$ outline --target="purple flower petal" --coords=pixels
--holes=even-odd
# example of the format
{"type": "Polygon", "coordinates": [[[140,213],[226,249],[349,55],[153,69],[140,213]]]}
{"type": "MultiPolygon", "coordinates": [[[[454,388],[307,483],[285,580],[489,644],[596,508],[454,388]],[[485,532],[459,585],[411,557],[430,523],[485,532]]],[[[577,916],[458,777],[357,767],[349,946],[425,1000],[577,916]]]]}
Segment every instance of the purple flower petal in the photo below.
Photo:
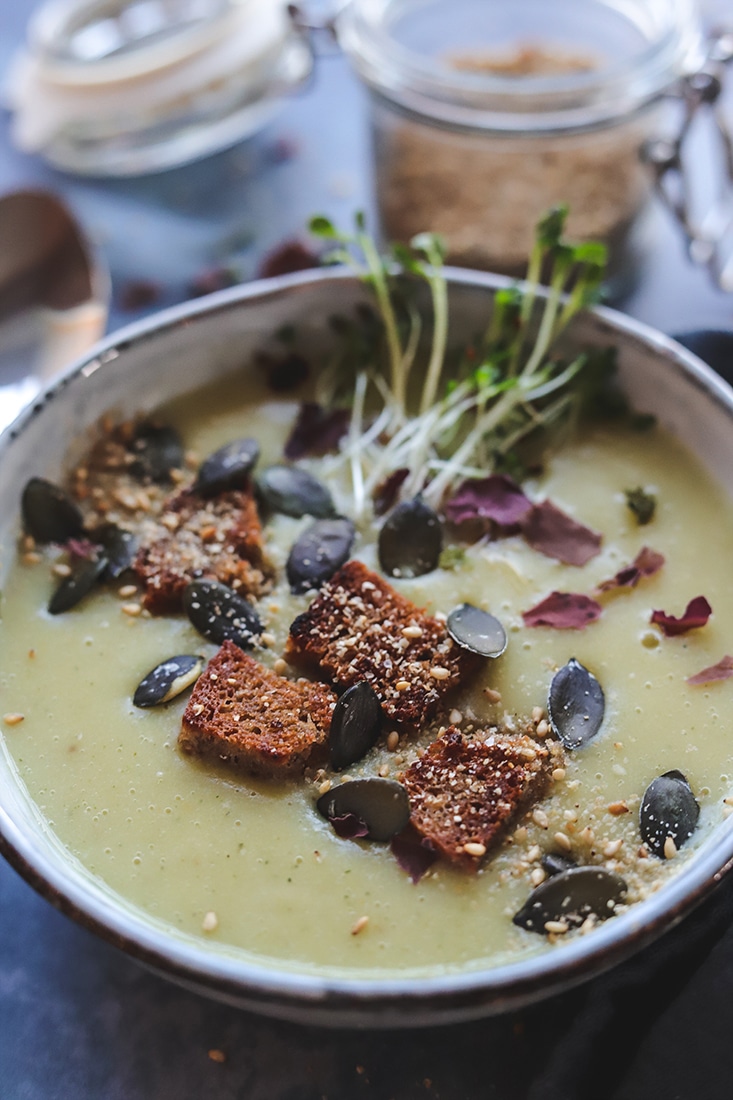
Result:
{"type": "Polygon", "coordinates": [[[599,553],[602,536],[574,520],[555,506],[548,499],[540,504],[534,505],[521,523],[522,532],[526,540],[533,548],[546,555],[567,564],[581,566],[599,553]]]}
{"type": "Polygon", "coordinates": [[[687,679],[687,683],[694,685],[699,685],[728,679],[733,677],[733,657],[729,655],[725,655],[721,660],[714,665],[706,668],[687,679]]]}
{"type": "Polygon", "coordinates": [[[488,520],[503,526],[511,526],[516,524],[526,516],[532,508],[532,504],[517,483],[507,475],[495,474],[482,479],[472,479],[464,481],[451,499],[446,502],[445,513],[448,520],[456,525],[478,519],[488,520]]]}
{"type": "Polygon", "coordinates": [[[661,610],[654,610],[650,620],[652,624],[659,625],[666,637],[677,636],[705,626],[712,612],[712,608],[704,596],[698,596],[691,600],[682,616],[678,618],[672,616],[661,610]]]}
{"type": "Polygon", "coordinates": [[[369,832],[367,825],[361,818],[352,813],[348,813],[341,816],[337,816],[329,818],[330,823],[338,836],[344,839],[356,839],[368,836],[369,832]]]}
{"type": "Polygon", "coordinates": [[[582,629],[600,618],[602,611],[601,605],[591,598],[583,594],[563,593],[554,591],[533,608],[522,614],[525,625],[529,627],[545,626],[557,629],[582,629]]]}
{"type": "Polygon", "coordinates": [[[322,455],[334,450],[348,429],[350,417],[349,409],[327,410],[315,403],[303,403],[300,408],[294,424],[284,448],[284,456],[292,461],[308,455],[322,455]]]}
{"type": "Polygon", "coordinates": [[[648,547],[643,547],[632,563],[621,570],[612,578],[601,583],[597,588],[597,592],[605,592],[620,588],[634,588],[643,577],[651,576],[660,570],[665,562],[664,556],[648,547]]]}
{"type": "Polygon", "coordinates": [[[408,468],[399,468],[387,476],[375,489],[373,495],[373,503],[375,516],[381,516],[386,514],[396,502],[399,491],[410,472],[408,468]]]}
{"type": "Polygon", "coordinates": [[[390,844],[393,853],[399,865],[409,876],[413,883],[417,883],[429,869],[438,858],[437,853],[428,838],[421,838],[417,832],[408,825],[406,829],[392,837],[390,844]]]}

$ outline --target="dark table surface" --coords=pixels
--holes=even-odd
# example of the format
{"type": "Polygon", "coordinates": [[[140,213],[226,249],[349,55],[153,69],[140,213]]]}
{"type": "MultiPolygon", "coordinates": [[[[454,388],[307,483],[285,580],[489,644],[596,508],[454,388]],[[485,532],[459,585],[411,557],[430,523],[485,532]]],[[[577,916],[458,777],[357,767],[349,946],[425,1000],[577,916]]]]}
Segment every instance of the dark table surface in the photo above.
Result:
{"type": "MultiPolygon", "coordinates": [[[[546,1100],[728,1100],[733,1093],[733,875],[677,929],[629,963],[575,991],[517,1014],[456,1027],[392,1033],[323,1030],[270,1021],[205,1000],[161,980],[58,914],[0,860],[0,1100],[129,1100],[197,1100],[201,1098],[261,1100],[347,1100],[351,1098],[465,1100],[479,1098],[546,1100]],[[224,1063],[209,1059],[211,1048],[225,1052],[224,1063]]],[[[126,309],[130,280],[149,279],[158,285],[156,307],[183,300],[202,271],[232,263],[242,279],[252,277],[267,250],[301,231],[309,214],[320,211],[342,221],[371,204],[367,123],[364,100],[340,57],[322,58],[313,85],[287,104],[266,131],[237,148],[177,171],[129,181],[83,180],[59,173],[11,148],[7,117],[0,114],[0,193],[27,186],[45,186],[63,195],[105,257],[114,279],[110,328],[141,315],[126,309]]],[[[655,209],[649,219],[636,289],[621,305],[634,316],[670,332],[704,328],[733,328],[733,298],[713,289],[705,274],[689,266],[681,243],[663,211],[655,209]]],[[[32,3],[5,0],[0,5],[0,75],[22,34],[32,3]]]]}

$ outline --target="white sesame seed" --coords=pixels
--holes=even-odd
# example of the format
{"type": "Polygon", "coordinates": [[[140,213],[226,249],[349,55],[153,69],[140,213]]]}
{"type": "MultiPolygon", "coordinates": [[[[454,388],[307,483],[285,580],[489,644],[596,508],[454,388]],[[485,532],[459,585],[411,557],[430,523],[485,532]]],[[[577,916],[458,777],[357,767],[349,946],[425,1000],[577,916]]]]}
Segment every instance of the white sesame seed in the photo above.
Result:
{"type": "Polygon", "coordinates": [[[534,867],[530,874],[530,880],[533,886],[538,886],[547,878],[545,870],[541,867],[534,867]]]}
{"type": "Polygon", "coordinates": [[[52,567],[52,573],[59,577],[65,578],[70,576],[72,571],[70,565],[62,562],[57,562],[52,567]]]}
{"type": "Polygon", "coordinates": [[[491,688],[484,688],[484,694],[488,702],[495,704],[500,704],[502,698],[501,693],[491,688]]]}
{"type": "Polygon", "coordinates": [[[470,856],[481,857],[486,854],[486,846],[480,842],[469,842],[463,845],[463,851],[470,856]]]}
{"type": "Polygon", "coordinates": [[[423,633],[422,628],[415,624],[403,628],[401,633],[405,638],[412,639],[421,637],[423,633]]]}
{"type": "Polygon", "coordinates": [[[21,713],[6,713],[3,717],[3,722],[9,726],[14,726],[19,724],[24,721],[25,716],[21,713]]]}
{"type": "Polygon", "coordinates": [[[603,850],[603,853],[606,858],[613,858],[620,850],[623,844],[623,839],[617,839],[606,844],[603,850]]]}
{"type": "Polygon", "coordinates": [[[451,725],[457,725],[461,723],[463,719],[462,712],[454,708],[449,715],[449,721],[451,725]]]}
{"type": "Polygon", "coordinates": [[[663,851],[665,859],[669,860],[675,857],[678,850],[674,840],[670,835],[665,839],[663,851]]]}
{"type": "Polygon", "coordinates": [[[137,593],[137,586],[133,584],[128,584],[123,586],[119,589],[117,594],[120,599],[129,599],[137,593]]]}
{"type": "Polygon", "coordinates": [[[540,720],[536,727],[535,733],[537,737],[542,738],[546,737],[549,733],[550,729],[548,722],[544,719],[540,720]]]}
{"type": "Polygon", "coordinates": [[[566,773],[565,768],[559,767],[554,769],[552,773],[552,777],[553,781],[557,782],[561,782],[565,777],[566,773]]]}
{"type": "Polygon", "coordinates": [[[546,932],[556,935],[561,935],[567,933],[569,927],[566,922],[550,920],[545,923],[544,927],[546,932]]]}
{"type": "Polygon", "coordinates": [[[395,686],[395,690],[401,692],[405,691],[409,689],[411,685],[409,681],[403,679],[396,682],[395,686]]]}
{"type": "Polygon", "coordinates": [[[543,707],[535,706],[532,711],[532,719],[535,724],[539,723],[542,719],[544,715],[543,707]]]}
{"type": "Polygon", "coordinates": [[[394,752],[399,744],[399,734],[396,730],[392,730],[388,735],[387,740],[387,746],[388,750],[394,752]]]}
{"type": "Polygon", "coordinates": [[[142,606],[138,603],[134,602],[132,603],[126,603],[121,606],[121,610],[126,616],[135,617],[139,616],[142,610],[142,606]]]}
{"type": "Polygon", "coordinates": [[[369,917],[364,915],[359,918],[354,924],[351,929],[351,935],[357,935],[363,931],[366,927],[369,921],[369,917]]]}
{"type": "Polygon", "coordinates": [[[202,922],[202,931],[207,932],[212,932],[216,930],[218,926],[218,917],[214,911],[208,911],[205,915],[202,922]]]}
{"type": "Polygon", "coordinates": [[[283,675],[286,671],[288,666],[286,661],[282,657],[275,660],[273,667],[273,671],[279,675],[283,675]]]}
{"type": "Polygon", "coordinates": [[[541,857],[542,852],[539,845],[533,845],[528,851],[526,856],[527,862],[534,862],[538,861],[541,857]]]}
{"type": "Polygon", "coordinates": [[[447,680],[450,676],[450,671],[442,666],[434,666],[429,669],[430,676],[440,681],[447,680]]]}
{"type": "Polygon", "coordinates": [[[546,813],[540,809],[535,809],[532,814],[532,818],[536,825],[544,829],[548,828],[549,820],[546,813]]]}
{"type": "Polygon", "coordinates": [[[554,834],[554,841],[558,846],[566,851],[570,851],[572,847],[569,837],[563,831],[559,831],[554,834]]]}

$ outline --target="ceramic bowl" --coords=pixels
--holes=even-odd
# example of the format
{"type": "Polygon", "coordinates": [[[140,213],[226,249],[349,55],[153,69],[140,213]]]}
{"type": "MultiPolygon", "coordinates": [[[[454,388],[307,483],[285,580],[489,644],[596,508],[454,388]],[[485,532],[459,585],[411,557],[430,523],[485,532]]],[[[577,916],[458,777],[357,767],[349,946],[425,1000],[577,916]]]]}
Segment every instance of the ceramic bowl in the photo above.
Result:
{"type": "MultiPolygon", "coordinates": [[[[224,946],[183,935],[126,902],[78,863],[55,837],[28,796],[5,746],[0,753],[0,849],[21,874],[55,906],[159,973],[201,993],[266,1014],[314,1024],[382,1027],[432,1025],[502,1012],[558,992],[615,965],[674,925],[710,892],[733,860],[733,819],[717,826],[677,876],[649,899],[560,948],[484,970],[420,978],[366,979],[295,973],[283,965],[260,965],[224,946]]],[[[6,430],[0,441],[0,540],[6,569],[15,552],[20,491],[30,475],[53,475],[81,445],[85,431],[109,408],[124,416],[151,409],[208,381],[227,382],[283,324],[295,324],[305,345],[316,350],[329,344],[329,315],[350,311],[365,293],[357,278],[332,271],[307,273],[246,285],[162,313],[112,335],[60,378],[6,430]]],[[[663,335],[610,310],[599,309],[576,320],[571,338],[591,344],[617,345],[622,384],[636,407],[651,411],[698,456],[714,478],[733,494],[733,391],[694,355],[663,335]]],[[[506,282],[498,277],[463,271],[450,271],[453,323],[474,331],[485,316],[491,294],[506,282]]]]}

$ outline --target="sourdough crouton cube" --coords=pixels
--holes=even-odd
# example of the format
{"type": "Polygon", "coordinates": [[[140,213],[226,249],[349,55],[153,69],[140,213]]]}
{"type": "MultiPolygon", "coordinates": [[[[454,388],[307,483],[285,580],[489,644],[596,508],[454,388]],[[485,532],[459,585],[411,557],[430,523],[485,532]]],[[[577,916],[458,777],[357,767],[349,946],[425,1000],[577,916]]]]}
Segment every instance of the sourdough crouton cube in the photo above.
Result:
{"type": "Polygon", "coordinates": [[[183,592],[189,582],[199,578],[216,579],[244,596],[259,595],[266,590],[270,571],[263,554],[260,522],[251,489],[226,491],[209,500],[191,490],[182,491],[168,501],[152,535],[140,549],[133,567],[144,586],[144,606],[154,614],[168,614],[180,610],[183,592]]]}
{"type": "Polygon", "coordinates": [[[461,648],[451,639],[444,624],[429,616],[396,591],[381,577],[356,560],[346,563],[321,590],[308,609],[293,622],[285,653],[289,661],[316,668],[343,689],[365,679],[374,689],[387,716],[393,722],[414,728],[422,725],[434,715],[440,702],[481,659],[461,648]]]}
{"type": "Polygon", "coordinates": [[[552,770],[562,761],[562,750],[556,742],[546,741],[541,744],[523,733],[511,734],[497,730],[479,732],[468,738],[453,726],[432,743],[421,757],[413,762],[401,778],[407,790],[411,807],[411,824],[423,838],[427,838],[436,851],[455,865],[471,871],[476,871],[487,850],[496,842],[519,811],[541,797],[549,783],[552,770]]]}
{"type": "Polygon", "coordinates": [[[196,683],[183,716],[178,745],[189,754],[214,755],[256,775],[272,777],[293,775],[302,772],[313,756],[324,754],[336,697],[327,686],[305,680],[290,681],[278,675],[245,653],[231,641],[225,641],[196,683]]]}

